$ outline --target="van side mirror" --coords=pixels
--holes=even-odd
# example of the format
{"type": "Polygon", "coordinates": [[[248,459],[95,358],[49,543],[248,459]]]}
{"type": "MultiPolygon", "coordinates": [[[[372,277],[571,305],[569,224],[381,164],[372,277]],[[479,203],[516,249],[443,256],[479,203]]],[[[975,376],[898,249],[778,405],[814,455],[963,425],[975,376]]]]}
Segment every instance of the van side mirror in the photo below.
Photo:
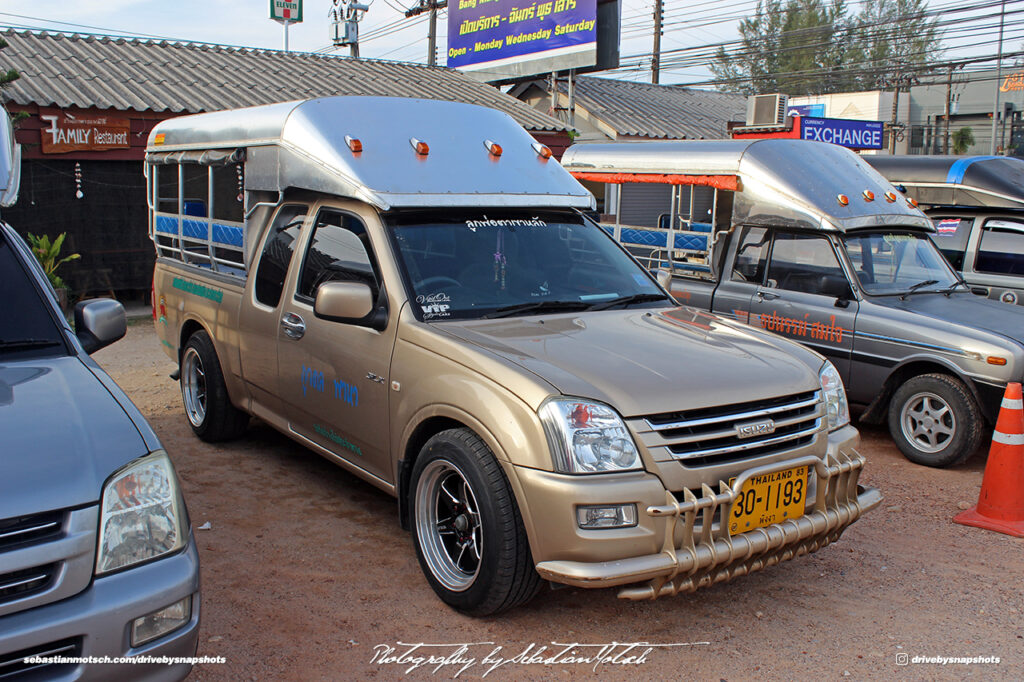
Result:
{"type": "Polygon", "coordinates": [[[667,291],[669,291],[672,279],[672,272],[663,268],[659,268],[656,272],[656,279],[659,285],[663,287],[667,291]]]}
{"type": "Polygon", "coordinates": [[[371,288],[366,284],[361,282],[339,281],[325,283],[319,286],[314,303],[314,314],[318,317],[332,321],[353,323],[361,320],[373,312],[374,302],[371,288]]]}
{"type": "Polygon", "coordinates": [[[76,335],[84,350],[90,354],[121,339],[126,333],[127,325],[126,314],[122,304],[112,299],[92,299],[76,303],[74,310],[74,315],[76,335]]]}

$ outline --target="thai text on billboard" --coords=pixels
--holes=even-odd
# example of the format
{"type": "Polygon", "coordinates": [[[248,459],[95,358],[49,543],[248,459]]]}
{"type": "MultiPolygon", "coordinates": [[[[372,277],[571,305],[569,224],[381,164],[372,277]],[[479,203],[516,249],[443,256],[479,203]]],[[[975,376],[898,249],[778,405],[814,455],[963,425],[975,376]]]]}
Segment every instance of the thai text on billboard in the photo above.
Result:
{"type": "Polygon", "coordinates": [[[539,53],[547,53],[552,56],[596,49],[597,34],[596,25],[597,0],[547,0],[526,4],[521,0],[449,0],[448,17],[448,53],[447,66],[470,70],[523,61],[539,53]]]}
{"type": "Polygon", "coordinates": [[[805,139],[826,142],[854,149],[881,149],[883,138],[883,123],[876,121],[863,121],[859,120],[801,117],[801,137],[805,139]]]}

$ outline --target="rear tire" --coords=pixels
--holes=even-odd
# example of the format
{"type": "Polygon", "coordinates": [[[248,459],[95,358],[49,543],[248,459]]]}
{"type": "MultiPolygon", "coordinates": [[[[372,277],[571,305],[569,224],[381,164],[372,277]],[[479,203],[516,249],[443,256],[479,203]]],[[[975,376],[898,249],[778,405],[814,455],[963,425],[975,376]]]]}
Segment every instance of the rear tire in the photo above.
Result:
{"type": "Polygon", "coordinates": [[[409,492],[413,539],[421,568],[434,591],[447,605],[470,615],[485,617],[525,603],[535,595],[542,582],[534,567],[528,541],[517,504],[504,473],[486,444],[471,430],[459,428],[437,433],[424,445],[415,463],[409,492]]]}
{"type": "Polygon", "coordinates": [[[959,379],[945,374],[934,373],[913,377],[899,387],[891,400],[888,412],[889,430],[898,447],[909,460],[926,466],[939,467],[951,466],[965,461],[979,446],[983,431],[983,418],[974,397],[959,379]]]}
{"type": "Polygon", "coordinates": [[[205,442],[216,442],[229,440],[239,437],[248,427],[249,416],[231,404],[217,355],[211,339],[205,331],[198,331],[189,338],[183,349],[179,378],[185,412],[194,433],[205,442]]]}

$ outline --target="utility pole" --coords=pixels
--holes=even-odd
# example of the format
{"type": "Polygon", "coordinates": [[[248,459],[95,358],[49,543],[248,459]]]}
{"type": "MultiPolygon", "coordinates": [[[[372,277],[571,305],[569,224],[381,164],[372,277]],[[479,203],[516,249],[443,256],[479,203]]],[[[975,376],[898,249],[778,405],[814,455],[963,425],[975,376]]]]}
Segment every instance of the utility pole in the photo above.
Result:
{"type": "Polygon", "coordinates": [[[952,91],[951,93],[952,78],[954,67],[951,65],[948,70],[947,87],[946,92],[944,130],[944,140],[943,153],[948,155],[950,142],[950,125],[951,107],[952,91]]]}
{"type": "Polygon", "coordinates": [[[410,9],[405,12],[405,17],[410,18],[428,11],[430,12],[428,31],[428,47],[427,64],[431,66],[436,65],[437,9],[447,8],[448,4],[447,0],[420,0],[420,4],[410,9]]]}
{"type": "Polygon", "coordinates": [[[660,56],[663,16],[663,0],[655,0],[654,13],[654,39],[652,59],[652,84],[658,84],[660,75],[660,56]]]}
{"type": "Polygon", "coordinates": [[[997,124],[999,115],[1001,75],[1001,65],[1003,50],[1003,41],[1005,10],[1005,0],[1002,0],[1001,4],[997,72],[995,84],[995,100],[993,105],[990,154],[995,155],[997,152],[997,124]]]}
{"type": "Polygon", "coordinates": [[[328,14],[331,21],[330,33],[333,44],[338,47],[346,45],[350,46],[350,55],[355,58],[359,58],[358,31],[358,24],[364,13],[369,10],[369,5],[358,3],[351,0],[334,0],[328,14]]]}
{"type": "Polygon", "coordinates": [[[889,144],[889,151],[890,155],[894,155],[896,142],[897,130],[898,105],[900,89],[900,83],[898,79],[895,84],[891,121],[890,127],[889,144]]]}

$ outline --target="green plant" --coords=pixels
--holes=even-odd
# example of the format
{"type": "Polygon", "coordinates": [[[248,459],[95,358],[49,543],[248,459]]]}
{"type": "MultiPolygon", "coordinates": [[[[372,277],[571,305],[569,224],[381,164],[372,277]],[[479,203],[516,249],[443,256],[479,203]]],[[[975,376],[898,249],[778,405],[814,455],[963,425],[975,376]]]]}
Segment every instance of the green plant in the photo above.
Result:
{"type": "Polygon", "coordinates": [[[51,283],[55,289],[63,288],[66,284],[56,273],[57,268],[66,262],[80,258],[80,254],[76,253],[60,258],[60,253],[67,233],[62,233],[51,242],[48,235],[37,236],[28,232],[27,239],[33,252],[51,283]]]}
{"type": "Polygon", "coordinates": [[[965,153],[971,146],[975,144],[975,140],[971,127],[964,127],[955,131],[952,136],[952,150],[954,154],[961,155],[965,153]]]}

